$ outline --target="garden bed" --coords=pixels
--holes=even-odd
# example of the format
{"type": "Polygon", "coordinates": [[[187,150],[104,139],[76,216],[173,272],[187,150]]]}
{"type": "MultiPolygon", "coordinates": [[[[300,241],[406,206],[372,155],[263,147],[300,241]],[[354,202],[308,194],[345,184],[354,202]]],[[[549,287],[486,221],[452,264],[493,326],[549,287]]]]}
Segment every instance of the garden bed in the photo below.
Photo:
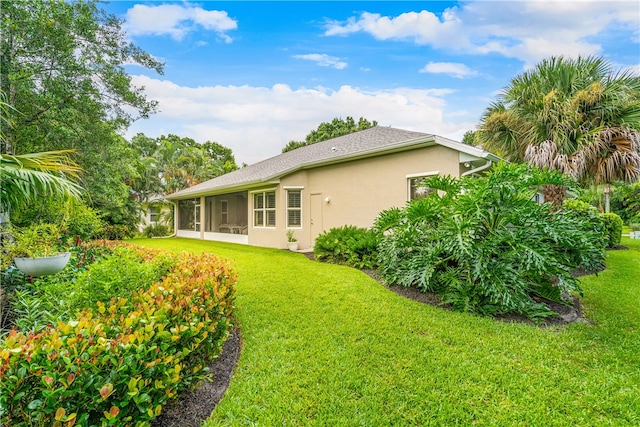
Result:
{"type": "MultiPolygon", "coordinates": [[[[0,349],[0,380],[3,384],[3,393],[0,397],[0,422],[7,425],[56,424],[126,425],[153,420],[163,412],[163,407],[179,394],[210,377],[205,366],[219,355],[232,327],[236,275],[226,262],[212,254],[171,254],[137,248],[119,247],[70,280],[52,281],[38,288],[34,283],[27,285],[26,290],[34,293],[26,296],[36,301],[50,297],[65,306],[66,300],[92,301],[59,314],[61,320],[44,323],[32,320],[29,328],[21,327],[19,312],[17,326],[5,336],[0,349]],[[136,262],[145,267],[140,273],[150,273],[148,282],[127,276],[127,271],[135,268],[136,262]],[[66,287],[68,294],[54,294],[56,286],[66,287]],[[126,271],[112,274],[124,264],[126,271]],[[49,296],[38,292],[54,292],[49,296]]],[[[225,389],[228,382],[217,387],[225,389]]]]}

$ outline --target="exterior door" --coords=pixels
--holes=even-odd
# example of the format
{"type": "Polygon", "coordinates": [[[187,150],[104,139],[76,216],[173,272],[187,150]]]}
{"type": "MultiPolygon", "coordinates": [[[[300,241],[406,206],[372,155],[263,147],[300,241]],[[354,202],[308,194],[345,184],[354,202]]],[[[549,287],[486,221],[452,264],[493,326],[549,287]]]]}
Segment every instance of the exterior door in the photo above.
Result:
{"type": "Polygon", "coordinates": [[[315,239],[322,233],[323,229],[323,199],[321,193],[310,194],[310,224],[311,244],[312,248],[315,243],[315,239]]]}

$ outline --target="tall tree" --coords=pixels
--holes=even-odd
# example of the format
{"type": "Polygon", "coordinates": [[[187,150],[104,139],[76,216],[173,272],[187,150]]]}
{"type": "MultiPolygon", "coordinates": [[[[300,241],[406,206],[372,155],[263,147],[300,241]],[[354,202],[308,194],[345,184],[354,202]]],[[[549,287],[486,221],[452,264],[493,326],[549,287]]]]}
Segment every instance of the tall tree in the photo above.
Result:
{"type": "Polygon", "coordinates": [[[330,122],[324,122],[319,125],[317,129],[313,130],[306,136],[305,141],[290,141],[282,150],[283,153],[311,144],[345,135],[377,126],[377,121],[370,122],[366,119],[361,117],[356,125],[354,118],[348,116],[346,120],[339,118],[335,118],[330,122]]]}
{"type": "Polygon", "coordinates": [[[138,163],[139,175],[133,183],[132,187],[140,197],[142,201],[146,201],[150,195],[167,194],[192,186],[204,181],[234,170],[238,168],[232,150],[218,143],[209,141],[201,144],[190,138],[184,138],[171,134],[153,139],[142,134],[138,134],[131,139],[131,146],[140,159],[138,163]]]}
{"type": "Polygon", "coordinates": [[[127,40],[121,28],[121,21],[99,9],[95,0],[33,0],[28,2],[14,1],[3,2],[0,11],[0,88],[7,93],[7,102],[16,112],[14,116],[15,126],[8,130],[0,149],[2,153],[19,154],[53,150],[75,150],[74,158],[85,171],[81,181],[89,194],[89,201],[94,207],[111,212],[117,217],[130,216],[125,212],[114,212],[129,204],[129,189],[124,183],[134,171],[132,165],[123,163],[131,157],[123,156],[127,145],[119,135],[135,119],[145,117],[154,112],[157,102],[145,99],[142,88],[134,87],[122,64],[135,63],[162,73],[162,64],[127,40]]]}
{"type": "MultiPolygon", "coordinates": [[[[554,57],[542,61],[532,69],[513,78],[494,103],[485,111],[476,138],[484,147],[509,160],[520,162],[524,161],[539,167],[554,169],[571,176],[582,183],[608,184],[617,180],[632,182],[640,179],[640,77],[633,74],[630,70],[615,72],[611,64],[602,58],[592,57],[572,59],[554,57]]],[[[545,186],[545,199],[559,205],[564,197],[564,188],[557,186],[545,186]]]]}

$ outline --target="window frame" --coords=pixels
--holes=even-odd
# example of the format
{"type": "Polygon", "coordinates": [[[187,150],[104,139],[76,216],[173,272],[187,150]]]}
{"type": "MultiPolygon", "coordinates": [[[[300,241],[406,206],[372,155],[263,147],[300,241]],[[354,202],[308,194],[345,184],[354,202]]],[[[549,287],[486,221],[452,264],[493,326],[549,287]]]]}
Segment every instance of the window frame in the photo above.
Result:
{"type": "Polygon", "coordinates": [[[275,229],[277,225],[276,211],[277,207],[277,199],[276,188],[272,189],[269,189],[251,192],[252,198],[252,211],[253,215],[252,226],[254,228],[271,229],[275,229]],[[256,196],[261,195],[262,201],[262,207],[256,207],[256,196]],[[268,207],[268,194],[273,194],[273,207],[268,207]],[[258,224],[256,220],[258,212],[262,214],[262,223],[258,224]],[[273,216],[273,224],[269,224],[269,217],[273,216]]]}
{"type": "Polygon", "coordinates": [[[286,195],[286,204],[285,208],[286,222],[286,229],[303,229],[303,203],[302,199],[303,187],[285,187],[286,195]],[[298,195],[299,206],[293,208],[290,204],[290,194],[297,193],[298,195]],[[290,212],[299,212],[299,224],[290,224],[290,212]]]}
{"type": "Polygon", "coordinates": [[[156,225],[159,221],[159,217],[161,212],[161,208],[157,205],[153,204],[149,206],[149,223],[152,225],[156,225]]]}
{"type": "MultiPolygon", "coordinates": [[[[422,198],[412,198],[412,189],[417,187],[411,182],[416,181],[422,179],[431,178],[431,177],[439,175],[439,171],[428,171],[430,172],[425,172],[406,175],[407,183],[407,200],[410,202],[415,200],[419,200],[422,198]]],[[[425,197],[430,193],[428,193],[423,197],[425,197]]],[[[434,188],[432,191],[436,191],[434,188]]]]}

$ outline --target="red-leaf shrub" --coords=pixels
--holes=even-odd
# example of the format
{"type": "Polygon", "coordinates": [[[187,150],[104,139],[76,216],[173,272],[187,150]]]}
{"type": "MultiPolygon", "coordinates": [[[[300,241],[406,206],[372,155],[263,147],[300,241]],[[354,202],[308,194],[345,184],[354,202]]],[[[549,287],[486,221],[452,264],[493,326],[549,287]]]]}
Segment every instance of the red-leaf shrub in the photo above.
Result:
{"type": "Polygon", "coordinates": [[[194,255],[185,252],[165,279],[147,289],[137,291],[129,298],[114,298],[108,304],[98,303],[95,309],[84,309],[75,320],[49,327],[36,334],[25,334],[14,330],[6,338],[0,350],[0,424],[16,426],[29,425],[107,425],[130,426],[148,425],[148,421],[159,415],[164,404],[179,392],[207,377],[206,363],[218,355],[231,327],[236,279],[236,273],[226,262],[211,254],[194,255]]]}

